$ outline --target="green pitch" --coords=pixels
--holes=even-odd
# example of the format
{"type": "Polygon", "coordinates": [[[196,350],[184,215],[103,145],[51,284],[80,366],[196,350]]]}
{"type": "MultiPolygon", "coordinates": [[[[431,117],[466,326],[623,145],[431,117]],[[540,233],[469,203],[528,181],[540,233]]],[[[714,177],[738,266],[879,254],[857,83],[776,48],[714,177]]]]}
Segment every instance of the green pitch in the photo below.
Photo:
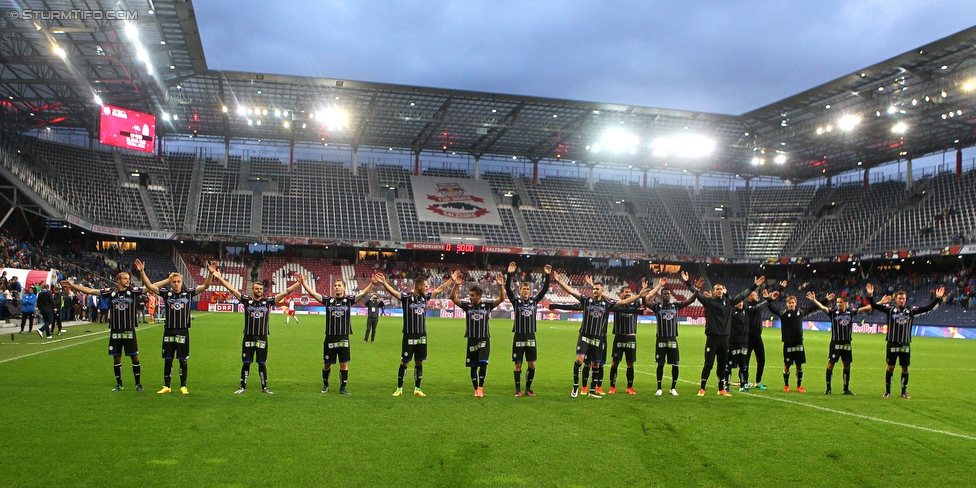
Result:
{"type": "MultiPolygon", "coordinates": [[[[429,358],[424,367],[423,398],[412,396],[412,366],[401,398],[393,398],[400,347],[400,318],[381,317],[376,344],[363,344],[359,335],[353,337],[349,388],[353,396],[338,395],[338,372],[332,374],[332,393],[319,394],[324,318],[306,316],[286,326],[283,315],[273,316],[268,367],[271,396],[260,393],[256,365],[246,394],[233,395],[238,385],[242,320],[241,314],[201,314],[193,322],[188,396],[178,394],[179,380],[174,370],[173,394],[155,394],[162,384],[161,326],[144,325],[139,332],[145,392],[135,392],[129,360],[124,359],[124,391],[110,394],[114,382],[104,326],[72,327],[65,340],[49,343],[35,336],[4,337],[0,346],[0,404],[5,418],[0,444],[0,476],[3,486],[654,486],[666,485],[753,486],[971,485],[973,451],[976,447],[976,341],[915,338],[908,401],[896,396],[884,401],[883,336],[855,335],[852,389],[858,396],[823,395],[828,334],[806,332],[805,394],[782,392],[780,331],[766,330],[768,391],[719,398],[713,373],[706,398],[696,398],[704,338],[701,327],[682,327],[680,339],[682,359],[678,397],[654,397],[653,328],[645,327],[640,335],[635,397],[620,393],[600,399],[569,398],[578,323],[540,322],[536,398],[515,398],[511,362],[511,320],[493,320],[493,352],[483,399],[474,398],[464,359],[463,323],[459,320],[429,320],[429,358]]],[[[835,393],[841,390],[840,366],[834,375],[835,393]]],[[[357,334],[364,332],[364,318],[353,321],[357,334]]],[[[621,366],[618,385],[627,385],[621,366]]]]}

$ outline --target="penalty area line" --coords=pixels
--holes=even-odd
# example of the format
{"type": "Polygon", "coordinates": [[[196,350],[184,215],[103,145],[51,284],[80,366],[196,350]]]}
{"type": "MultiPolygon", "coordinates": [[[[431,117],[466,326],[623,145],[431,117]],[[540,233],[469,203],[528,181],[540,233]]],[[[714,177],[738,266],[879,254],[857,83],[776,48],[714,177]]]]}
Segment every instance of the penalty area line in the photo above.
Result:
{"type": "MultiPolygon", "coordinates": [[[[769,396],[749,394],[747,397],[769,400],[802,406],[814,409],[837,414],[847,416],[913,429],[976,441],[976,436],[972,436],[953,432],[935,429],[925,427],[896,421],[843,411],[806,403],[785,399],[777,398],[769,396]]],[[[635,370],[636,372],[647,375],[655,375],[657,374],[644,371],[635,370]]],[[[694,384],[700,384],[693,381],[680,379],[679,382],[694,384]]]]}

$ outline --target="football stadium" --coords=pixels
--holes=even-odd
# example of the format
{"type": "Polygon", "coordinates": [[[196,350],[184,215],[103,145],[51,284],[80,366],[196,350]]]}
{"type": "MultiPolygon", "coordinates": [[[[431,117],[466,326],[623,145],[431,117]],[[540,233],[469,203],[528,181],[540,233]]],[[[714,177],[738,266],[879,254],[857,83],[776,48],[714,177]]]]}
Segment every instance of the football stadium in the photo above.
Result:
{"type": "MultiPolygon", "coordinates": [[[[232,64],[204,49],[206,28],[189,0],[14,0],[0,5],[0,401],[6,420],[0,441],[2,486],[856,486],[971,486],[976,420],[976,140],[976,26],[882,57],[842,76],[737,114],[589,100],[611,95],[545,96],[378,79],[372,81],[215,68],[232,64]]],[[[205,7],[224,16],[252,5],[226,2],[205,7]]],[[[335,19],[352,6],[335,4],[335,19]]]]}

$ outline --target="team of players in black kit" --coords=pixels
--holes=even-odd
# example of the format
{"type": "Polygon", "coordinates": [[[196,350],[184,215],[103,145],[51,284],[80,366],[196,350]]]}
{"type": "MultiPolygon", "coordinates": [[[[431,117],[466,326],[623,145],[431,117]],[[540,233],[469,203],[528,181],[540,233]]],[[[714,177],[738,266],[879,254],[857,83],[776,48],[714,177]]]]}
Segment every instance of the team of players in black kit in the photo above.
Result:
{"type": "MultiPolygon", "coordinates": [[[[898,291],[875,302],[873,284],[865,285],[868,306],[853,309],[846,297],[825,296],[834,308],[821,303],[811,291],[806,295],[813,305],[799,310],[796,296],[787,296],[782,310],[773,303],[782,292],[761,290],[766,277],[756,277],[751,287],[732,297],[720,283],[705,291],[703,277],[692,282],[687,272],[679,274],[693,294],[687,299],[676,303],[664,277],[652,289],[645,278],[638,294],[625,285],[617,302],[604,294],[603,284],[585,278],[593,293],[587,298],[546,265],[538,292],[532,296],[532,283],[523,280],[516,293],[512,286],[517,266],[511,262],[504,279],[498,275],[499,296],[491,303],[482,300],[483,288],[474,285],[468,290],[468,302],[457,297],[464,278],[459,270],[432,292],[425,277],[415,278],[410,294],[395,289],[380,272],[374,275],[367,287],[357,295],[346,295],[345,280],[335,280],[332,297],[317,293],[302,275],[295,276],[297,282],[278,295],[265,297],[263,284],[254,282],[250,296],[242,294],[220,275],[214,263],[207,265],[210,273],[201,287],[183,289],[182,276],[176,273],[154,284],[145,275],[144,264],[137,260],[134,266],[146,287],[131,287],[129,273],[118,273],[115,287],[96,290],[62,280],[61,285],[89,294],[97,294],[109,301],[110,353],[112,357],[117,385],[112,391],[122,390],[122,355],[130,356],[137,390],[142,392],[140,363],[135,331],[138,295],[150,291],[159,294],[166,309],[162,353],[164,361],[164,387],[157,393],[170,393],[173,359],[180,362],[181,393],[185,394],[189,353],[190,304],[193,297],[207,289],[215,278],[244,305],[244,330],[240,387],[235,393],[245,393],[252,361],[258,363],[262,391],[269,394],[266,368],[270,312],[300,286],[326,309],[326,327],[323,348],[322,393],[329,392],[331,365],[340,364],[340,393],[347,394],[348,366],[350,359],[351,307],[365,298],[377,283],[403,305],[402,349],[395,396],[401,396],[407,368],[414,361],[414,395],[422,396],[423,363],[427,358],[426,302],[450,288],[450,299],[465,312],[466,362],[476,397],[482,397],[490,351],[489,313],[508,297],[514,309],[512,356],[516,396],[522,396],[522,364],[527,363],[525,396],[536,396],[532,389],[537,361],[537,307],[548,291],[551,278],[579,303],[571,305],[551,304],[551,310],[580,310],[583,316],[577,343],[571,396],[585,395],[601,399],[606,358],[609,315],[614,314],[609,394],[615,394],[619,362],[626,362],[627,394],[637,394],[633,388],[637,346],[637,316],[652,313],[656,319],[657,396],[663,395],[662,383],[665,364],[671,365],[670,395],[677,396],[679,355],[678,342],[678,311],[698,300],[705,309],[705,359],[698,396],[706,395],[705,387],[717,359],[718,395],[730,396],[732,369],[738,369],[739,392],[747,392],[750,387],[766,390],[762,382],[765,354],[762,336],[764,309],[780,318],[784,361],[784,392],[790,392],[790,369],[796,367],[796,392],[806,392],[802,385],[805,357],[802,322],[807,315],[823,310],[832,321],[825,394],[831,394],[833,366],[839,361],[843,364],[843,394],[854,395],[850,390],[851,341],[855,315],[875,310],[886,314],[886,399],[890,396],[894,367],[901,366],[901,397],[907,398],[913,317],[933,310],[945,298],[945,288],[936,289],[934,301],[924,306],[907,306],[907,292],[898,291]],[[755,382],[749,383],[748,365],[754,352],[758,360],[755,382]]],[[[369,311],[379,310],[375,294],[370,300],[369,311]]]]}

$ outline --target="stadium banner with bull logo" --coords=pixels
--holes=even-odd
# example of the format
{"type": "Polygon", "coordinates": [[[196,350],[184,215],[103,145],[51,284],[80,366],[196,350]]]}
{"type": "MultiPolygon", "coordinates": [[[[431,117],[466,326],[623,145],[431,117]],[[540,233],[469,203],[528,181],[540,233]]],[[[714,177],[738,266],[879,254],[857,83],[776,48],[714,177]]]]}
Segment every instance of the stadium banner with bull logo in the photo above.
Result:
{"type": "Polygon", "coordinates": [[[462,178],[411,176],[411,182],[418,221],[433,222],[464,223],[501,226],[502,222],[488,182],[462,178]]]}

